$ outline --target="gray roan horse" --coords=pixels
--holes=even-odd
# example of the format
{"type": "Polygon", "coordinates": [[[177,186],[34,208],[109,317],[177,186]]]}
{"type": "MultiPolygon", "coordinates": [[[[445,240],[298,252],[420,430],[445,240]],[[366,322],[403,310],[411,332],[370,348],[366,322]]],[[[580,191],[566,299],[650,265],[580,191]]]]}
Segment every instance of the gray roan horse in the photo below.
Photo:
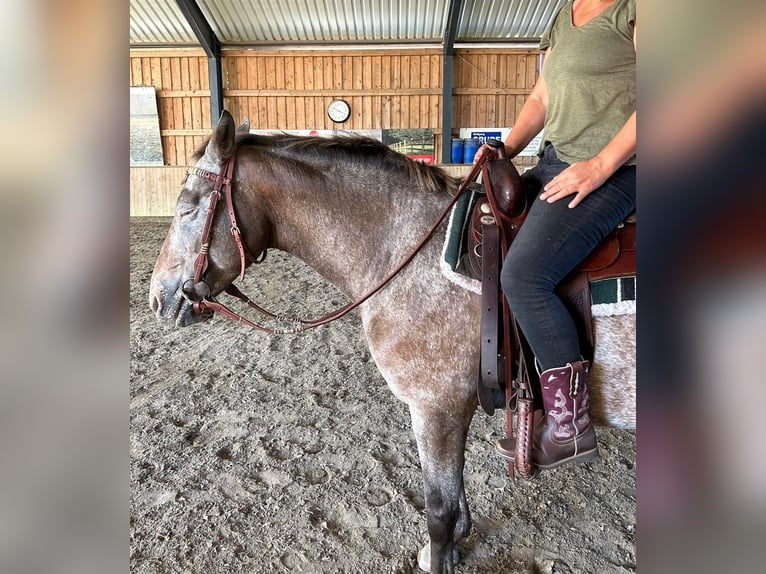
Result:
{"type": "MultiPolygon", "coordinates": [[[[260,136],[236,129],[232,116],[225,111],[183,185],[172,224],[155,266],[150,289],[150,305],[157,317],[183,327],[206,320],[211,312],[195,313],[194,304],[204,298],[211,302],[268,248],[280,249],[302,259],[354,301],[363,296],[401,262],[428,231],[457,190],[457,182],[438,168],[416,163],[373,140],[354,138],[304,138],[286,135],[260,136]],[[195,267],[216,178],[231,164],[231,197],[243,244],[241,253],[232,232],[227,202],[222,199],[211,220],[204,272],[200,269],[195,283],[195,267]],[[236,163],[226,163],[235,154],[236,163]]],[[[453,572],[457,558],[457,542],[469,534],[471,520],[463,482],[464,450],[469,426],[477,406],[476,383],[479,360],[480,297],[444,278],[439,263],[446,224],[437,233],[393,280],[359,307],[364,332],[376,364],[394,395],[408,404],[422,468],[432,573],[453,572]]],[[[597,421],[633,427],[635,374],[620,368],[615,375],[625,379],[618,390],[605,391],[595,371],[592,413],[597,421]]],[[[635,356],[634,323],[613,337],[617,355],[635,356]]],[[[429,560],[429,545],[421,551],[421,563],[429,560]]]]}

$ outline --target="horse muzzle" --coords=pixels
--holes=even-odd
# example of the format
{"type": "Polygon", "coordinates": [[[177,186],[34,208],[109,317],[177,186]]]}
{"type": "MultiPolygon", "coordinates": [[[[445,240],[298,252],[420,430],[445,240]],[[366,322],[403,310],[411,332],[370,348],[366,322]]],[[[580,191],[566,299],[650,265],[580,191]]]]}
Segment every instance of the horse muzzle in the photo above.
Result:
{"type": "Polygon", "coordinates": [[[212,292],[208,283],[202,281],[195,283],[192,279],[188,279],[179,286],[171,287],[158,282],[153,282],[150,292],[149,303],[151,309],[160,321],[173,321],[178,328],[207,320],[213,315],[212,311],[204,307],[203,300],[211,296],[212,292]]]}

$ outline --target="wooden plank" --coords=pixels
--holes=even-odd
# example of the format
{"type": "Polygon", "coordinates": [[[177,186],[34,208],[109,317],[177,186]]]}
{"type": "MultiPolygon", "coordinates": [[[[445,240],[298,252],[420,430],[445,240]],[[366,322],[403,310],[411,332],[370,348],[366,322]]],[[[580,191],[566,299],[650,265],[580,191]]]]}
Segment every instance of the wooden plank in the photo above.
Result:
{"type": "Polygon", "coordinates": [[[130,58],[137,58],[168,57],[179,57],[183,56],[188,57],[204,57],[205,55],[203,48],[177,48],[152,49],[142,48],[131,48],[129,51],[130,58]]]}
{"type": "Polygon", "coordinates": [[[400,110],[399,119],[396,128],[414,127],[418,125],[410,123],[411,119],[410,112],[410,97],[402,97],[400,103],[400,110]]]}
{"type": "Polygon", "coordinates": [[[518,56],[516,60],[516,79],[515,86],[520,87],[526,86],[526,70],[525,61],[523,56],[518,56]]]}
{"type": "Polygon", "coordinates": [[[157,90],[157,97],[168,98],[174,98],[197,97],[209,96],[209,90],[195,89],[167,90],[165,89],[161,89],[157,90]]]}
{"type": "MultiPolygon", "coordinates": [[[[442,54],[442,48],[438,47],[428,48],[418,45],[411,46],[400,46],[383,48],[373,47],[364,49],[357,47],[351,49],[341,46],[334,48],[319,48],[315,46],[306,46],[300,49],[287,49],[280,47],[259,46],[257,55],[270,54],[276,54],[281,57],[294,56],[304,56],[309,53],[313,56],[328,57],[349,55],[354,57],[362,55],[392,55],[413,54],[417,55],[430,54],[442,54]]],[[[254,54],[253,49],[233,48],[223,48],[221,53],[225,56],[249,57],[254,54]]],[[[507,49],[498,48],[498,51],[525,52],[530,52],[524,49],[507,49]]],[[[478,51],[491,52],[495,49],[485,50],[478,51]]],[[[470,51],[461,49],[461,51],[470,51]]]]}
{"type": "Polygon", "coordinates": [[[180,73],[180,87],[186,89],[190,88],[190,78],[188,58],[177,58],[179,63],[180,73]]]}
{"type": "Polygon", "coordinates": [[[265,89],[267,86],[267,63],[265,58],[257,58],[256,61],[257,77],[257,81],[254,87],[260,89],[265,89]]]}
{"type": "Polygon", "coordinates": [[[247,58],[245,63],[246,69],[245,84],[247,90],[251,89],[258,88],[258,65],[259,59],[250,57],[252,58],[247,58]]]}
{"type": "Polygon", "coordinates": [[[146,166],[146,167],[130,167],[130,216],[170,216],[174,214],[177,197],[180,191],[179,184],[185,172],[185,167],[174,167],[146,166]]]}
{"type": "Polygon", "coordinates": [[[311,57],[304,57],[303,60],[303,84],[302,89],[306,90],[310,90],[314,89],[315,85],[314,78],[316,62],[315,64],[315,58],[311,57]]]}
{"type": "MultiPolygon", "coordinates": [[[[170,127],[178,129],[183,128],[183,99],[174,98],[176,99],[171,100],[172,112],[172,124],[167,127],[170,127]]],[[[177,141],[177,147],[179,144],[177,141]]]]}
{"type": "Polygon", "coordinates": [[[296,113],[295,98],[289,97],[287,98],[283,98],[285,105],[284,117],[283,117],[280,125],[287,129],[296,129],[296,113]]]}
{"type": "MultiPolygon", "coordinates": [[[[258,46],[258,55],[271,55],[283,57],[311,54],[312,56],[329,57],[349,55],[354,57],[362,55],[413,54],[417,55],[430,54],[441,54],[443,50],[439,47],[425,48],[417,44],[410,47],[400,46],[383,48],[375,47],[368,49],[362,49],[358,48],[350,49],[340,46],[334,49],[320,48],[313,46],[307,46],[301,49],[285,49],[276,47],[258,46]]],[[[243,57],[253,56],[253,49],[224,48],[221,53],[226,57],[232,56],[243,57]]],[[[529,52],[529,50],[507,50],[498,49],[503,51],[529,52]]],[[[486,49],[482,52],[492,51],[486,49]]]]}
{"type": "Polygon", "coordinates": [[[293,118],[293,123],[294,129],[307,129],[305,113],[305,98],[295,97],[297,98],[292,98],[292,105],[294,117],[293,118]]]}
{"type": "Polygon", "coordinates": [[[378,56],[369,57],[369,72],[370,76],[369,79],[370,82],[369,86],[374,90],[379,91],[382,87],[382,75],[383,71],[382,60],[382,56],[378,56]]]}
{"type": "Polygon", "coordinates": [[[267,98],[266,100],[267,118],[266,123],[263,127],[266,129],[277,129],[278,127],[277,98],[267,98]]]}
{"type": "MultiPolygon", "coordinates": [[[[277,90],[243,90],[225,89],[223,94],[227,97],[255,96],[264,97],[283,97],[294,96],[317,97],[325,96],[329,93],[333,96],[344,96],[406,95],[411,96],[434,95],[441,95],[440,88],[427,88],[393,89],[347,89],[336,90],[332,89],[294,90],[281,89],[277,90]]],[[[183,97],[193,95],[202,95],[198,92],[194,93],[187,91],[179,91],[178,93],[172,92],[173,96],[183,97]]],[[[504,93],[503,90],[480,89],[475,93],[504,93]]],[[[518,93],[530,93],[527,88],[518,93]]]]}
{"type": "Polygon", "coordinates": [[[315,129],[326,129],[330,124],[329,120],[326,113],[326,107],[330,100],[330,98],[322,98],[318,97],[312,99],[314,105],[315,129]]]}
{"type": "Polygon", "coordinates": [[[338,91],[343,89],[343,57],[339,56],[334,56],[331,58],[332,62],[332,83],[331,85],[334,90],[338,91]]]}
{"type": "Polygon", "coordinates": [[[141,63],[141,58],[130,58],[130,85],[135,86],[139,86],[144,85],[143,78],[141,63]]]}
{"type": "Polygon", "coordinates": [[[315,113],[314,98],[303,98],[302,101],[304,112],[304,122],[303,129],[315,129],[317,126],[317,121],[315,113]]]}
{"type": "Polygon", "coordinates": [[[184,129],[192,129],[193,127],[192,111],[191,98],[185,98],[181,100],[182,104],[182,124],[184,129]]]}
{"type": "MultiPolygon", "coordinates": [[[[200,89],[207,90],[209,91],[210,87],[209,78],[208,67],[208,63],[206,58],[200,58],[198,61],[199,74],[200,82],[200,89]]],[[[224,81],[225,84],[225,78],[224,81]]]]}
{"type": "Polygon", "coordinates": [[[163,145],[164,161],[166,165],[177,165],[177,157],[175,141],[176,141],[174,136],[170,136],[166,137],[161,137],[163,145]]]}
{"type": "Polygon", "coordinates": [[[538,59],[537,56],[533,56],[529,55],[531,56],[526,56],[526,64],[527,68],[526,73],[526,87],[531,90],[536,83],[537,79],[537,63],[538,59]]]}
{"type": "Polygon", "coordinates": [[[350,72],[351,77],[349,81],[344,82],[344,87],[349,87],[352,89],[357,90],[369,88],[371,81],[371,74],[368,70],[365,84],[365,77],[364,60],[358,57],[357,58],[349,59],[350,67],[345,69],[347,74],[350,72]]]}
{"type": "Polygon", "coordinates": [[[399,75],[400,85],[401,89],[408,89],[412,88],[412,84],[410,80],[411,62],[412,58],[408,55],[404,55],[400,58],[399,75]]]}
{"type": "Polygon", "coordinates": [[[287,89],[286,78],[286,73],[285,58],[281,57],[276,57],[278,58],[274,58],[274,87],[277,89],[287,89]]]}
{"type": "Polygon", "coordinates": [[[162,80],[161,67],[161,63],[160,58],[150,58],[151,82],[156,87],[164,87],[162,80]]]}
{"type": "Polygon", "coordinates": [[[202,99],[198,97],[190,97],[192,128],[198,130],[203,128],[202,124],[201,105],[202,99]]]}
{"type": "Polygon", "coordinates": [[[259,97],[257,100],[257,107],[258,111],[257,118],[257,124],[252,126],[262,129],[268,129],[268,105],[269,98],[259,97]]]}
{"type": "Polygon", "coordinates": [[[391,102],[390,123],[389,127],[393,129],[399,128],[403,127],[402,116],[402,97],[398,96],[391,96],[391,102]]]}
{"type": "Polygon", "coordinates": [[[381,67],[380,72],[380,81],[381,79],[380,89],[384,90],[392,87],[392,59],[390,55],[380,55],[380,63],[381,67]]]}
{"type": "Polygon", "coordinates": [[[384,129],[391,128],[392,124],[391,114],[392,112],[392,97],[387,95],[381,97],[380,123],[380,127],[384,129]]]}
{"type": "Polygon", "coordinates": [[[239,87],[249,88],[249,77],[248,62],[249,58],[236,58],[237,82],[239,87]]]}
{"type": "Polygon", "coordinates": [[[320,87],[326,90],[335,89],[333,78],[333,57],[326,56],[322,58],[323,65],[322,72],[322,82],[320,87]]]}
{"type": "Polygon", "coordinates": [[[302,91],[305,89],[304,74],[304,58],[300,57],[291,58],[291,64],[285,68],[288,80],[285,86],[289,89],[294,89],[297,91],[302,91]]]}
{"type": "Polygon", "coordinates": [[[182,136],[176,136],[175,139],[176,152],[176,156],[175,165],[184,166],[187,162],[187,152],[185,144],[185,138],[182,136]]]}
{"type": "Polygon", "coordinates": [[[208,97],[206,98],[200,98],[201,103],[202,121],[202,127],[210,131],[212,128],[211,113],[210,98],[208,97]]]}

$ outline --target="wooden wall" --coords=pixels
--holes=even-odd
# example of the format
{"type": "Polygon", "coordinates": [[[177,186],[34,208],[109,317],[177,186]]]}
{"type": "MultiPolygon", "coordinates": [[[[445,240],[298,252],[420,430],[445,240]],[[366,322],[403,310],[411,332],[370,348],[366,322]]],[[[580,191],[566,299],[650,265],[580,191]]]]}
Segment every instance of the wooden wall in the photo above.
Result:
{"type": "MultiPolygon", "coordinates": [[[[429,128],[435,131],[436,157],[440,158],[442,71],[443,59],[441,49],[397,49],[368,50],[224,50],[222,64],[225,106],[238,121],[248,115],[252,129],[370,129],[429,128]],[[335,97],[345,98],[352,106],[351,118],[339,127],[326,116],[326,105],[335,97]]],[[[160,128],[165,164],[169,166],[185,166],[191,154],[211,131],[211,120],[207,59],[202,49],[133,49],[130,53],[130,85],[153,85],[157,90],[160,128]]],[[[457,135],[460,127],[511,127],[536,80],[539,58],[538,49],[456,49],[453,76],[453,135],[457,135]]],[[[158,209],[164,214],[171,214],[174,201],[162,207],[161,192],[136,191],[137,208],[133,208],[134,186],[146,186],[152,170],[134,167],[131,171],[131,215],[158,209]]],[[[167,176],[175,196],[180,178],[173,173],[167,176]]],[[[532,165],[535,158],[517,158],[518,165],[532,165]]],[[[164,176],[152,185],[164,184],[164,176]]]]}

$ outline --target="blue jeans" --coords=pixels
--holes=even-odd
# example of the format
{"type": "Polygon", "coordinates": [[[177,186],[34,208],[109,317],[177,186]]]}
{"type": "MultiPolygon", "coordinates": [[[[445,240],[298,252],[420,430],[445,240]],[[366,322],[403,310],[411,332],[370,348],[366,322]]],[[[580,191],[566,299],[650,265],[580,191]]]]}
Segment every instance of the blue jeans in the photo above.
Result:
{"type": "MultiPolygon", "coordinates": [[[[539,199],[540,191],[533,202],[527,217],[509,250],[501,271],[501,283],[503,291],[522,331],[543,370],[561,366],[581,359],[577,330],[571,315],[555,292],[556,286],[629,214],[636,208],[636,166],[622,166],[600,187],[592,192],[572,210],[567,206],[573,196],[550,203],[539,199]]],[[[535,169],[543,187],[570,165],[558,159],[552,145],[547,145],[535,169]]]]}

